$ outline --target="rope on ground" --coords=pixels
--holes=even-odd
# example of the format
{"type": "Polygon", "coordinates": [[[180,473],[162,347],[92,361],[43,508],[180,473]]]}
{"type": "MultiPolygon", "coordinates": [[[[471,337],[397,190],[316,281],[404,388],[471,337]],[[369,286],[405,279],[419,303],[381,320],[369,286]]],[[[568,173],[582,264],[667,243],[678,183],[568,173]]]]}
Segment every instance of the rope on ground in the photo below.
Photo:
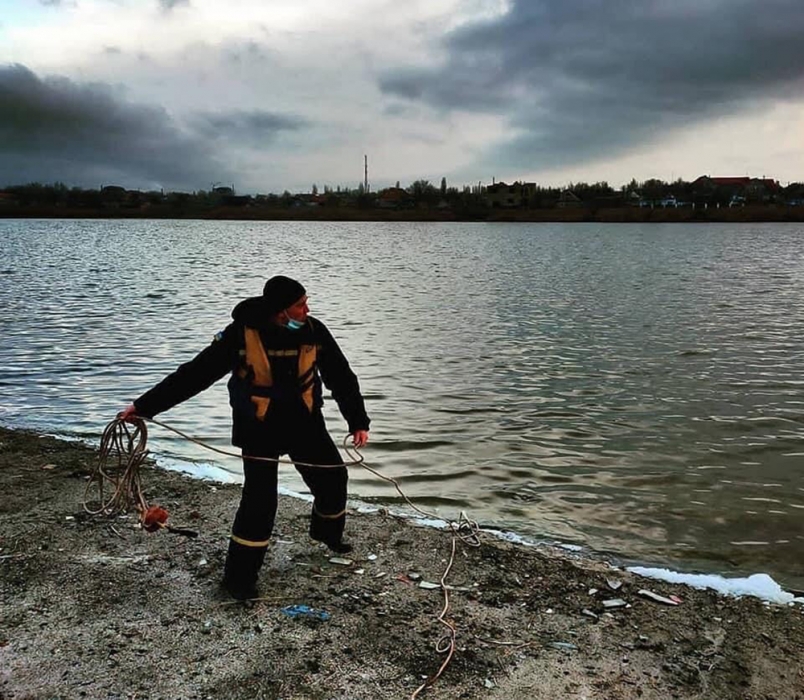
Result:
{"type": "MultiPolygon", "coordinates": [[[[461,512],[458,520],[446,520],[441,516],[425,511],[414,504],[402,490],[397,480],[382,474],[366,464],[363,455],[354,447],[347,444],[348,436],[344,437],[343,448],[350,460],[337,464],[310,464],[286,459],[245,455],[215,447],[153,418],[134,417],[128,421],[134,428],[118,417],[108,424],[102,436],[99,459],[85,491],[84,508],[88,513],[110,515],[125,512],[133,508],[140,512],[141,521],[148,511],[160,510],[167,519],[167,512],[157,508],[148,509],[141,490],[139,470],[147,455],[147,420],[195,444],[219,454],[251,460],[320,468],[360,466],[378,478],[392,484],[406,504],[416,512],[426,517],[446,523],[452,535],[451,554],[440,580],[440,586],[445,602],[436,620],[448,630],[435,645],[436,653],[446,655],[437,671],[426,679],[411,695],[410,700],[414,700],[440,678],[456,652],[457,628],[447,617],[450,607],[447,579],[454,563],[458,541],[469,547],[480,547],[479,525],[461,512]],[[100,507],[91,510],[87,504],[87,495],[93,483],[98,485],[100,507]],[[114,488],[110,497],[104,500],[104,481],[109,481],[114,488]]],[[[170,527],[158,521],[155,528],[164,527],[170,530],[193,536],[197,533],[170,527]]]]}
{"type": "MultiPolygon", "coordinates": [[[[446,655],[436,673],[426,679],[412,694],[410,700],[414,700],[425,690],[434,684],[443,673],[453,658],[456,648],[457,628],[446,616],[450,608],[449,592],[446,581],[453,565],[458,541],[468,546],[477,547],[481,545],[479,534],[480,529],[477,523],[466,516],[465,512],[461,511],[458,521],[448,520],[446,522],[452,534],[451,554],[447,565],[440,579],[440,586],[444,596],[444,604],[441,612],[437,617],[437,621],[446,627],[447,631],[436,645],[437,653],[446,655]]],[[[361,457],[360,466],[379,478],[392,484],[405,502],[415,511],[427,517],[442,521],[442,517],[421,509],[413,503],[402,490],[397,481],[378,472],[363,462],[361,457]]],[[[360,454],[354,448],[350,448],[345,437],[343,447],[350,459],[353,452],[360,454]]]]}

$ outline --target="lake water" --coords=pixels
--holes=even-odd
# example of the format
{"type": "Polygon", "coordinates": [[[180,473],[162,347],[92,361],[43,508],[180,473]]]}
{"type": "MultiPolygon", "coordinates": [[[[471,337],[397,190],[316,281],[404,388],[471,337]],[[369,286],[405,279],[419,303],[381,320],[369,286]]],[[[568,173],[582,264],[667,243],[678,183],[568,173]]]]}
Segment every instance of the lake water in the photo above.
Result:
{"type": "MultiPolygon", "coordinates": [[[[414,502],[450,517],[463,510],[483,524],[509,529],[530,537],[578,544],[626,562],[637,561],[733,575],[766,571],[787,586],[804,587],[804,269],[804,230],[801,225],[716,225],[486,224],[155,221],[4,221],[0,223],[0,423],[97,440],[105,424],[128,402],[207,344],[241,298],[259,294],[266,277],[284,272],[305,282],[313,313],[332,329],[360,378],[373,424],[367,459],[384,473],[397,478],[414,502]]],[[[220,447],[228,446],[229,412],[224,382],[160,418],[220,447]]],[[[239,460],[215,456],[153,427],[151,451],[188,463],[200,475],[220,468],[237,477],[239,460]]],[[[394,490],[363,470],[351,470],[350,493],[365,500],[399,505],[394,490]]],[[[337,443],[346,431],[331,400],[325,413],[337,443]]],[[[292,467],[281,470],[286,487],[303,489],[292,467]]]]}

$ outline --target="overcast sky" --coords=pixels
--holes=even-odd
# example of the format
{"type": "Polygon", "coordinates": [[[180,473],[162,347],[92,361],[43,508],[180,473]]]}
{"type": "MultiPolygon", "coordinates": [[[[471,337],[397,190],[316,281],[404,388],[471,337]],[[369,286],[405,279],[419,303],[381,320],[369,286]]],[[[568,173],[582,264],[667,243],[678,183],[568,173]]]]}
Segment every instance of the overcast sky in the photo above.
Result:
{"type": "Polygon", "coordinates": [[[356,186],[363,178],[363,154],[369,157],[369,178],[372,189],[421,179],[458,185],[523,180],[546,184],[606,180],[616,187],[633,178],[692,179],[702,174],[768,176],[786,182],[804,179],[804,0],[353,0],[0,0],[0,186],[35,181],[94,187],[115,183],[129,188],[208,189],[215,183],[234,184],[239,192],[309,191],[312,184],[356,186]]]}

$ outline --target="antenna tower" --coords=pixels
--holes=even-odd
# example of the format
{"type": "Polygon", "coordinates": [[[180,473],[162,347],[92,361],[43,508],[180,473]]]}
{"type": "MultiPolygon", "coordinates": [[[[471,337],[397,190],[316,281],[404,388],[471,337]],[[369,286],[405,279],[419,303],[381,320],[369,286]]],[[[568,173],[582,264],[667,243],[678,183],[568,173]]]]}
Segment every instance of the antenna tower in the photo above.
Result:
{"type": "Polygon", "coordinates": [[[368,178],[368,166],[367,155],[364,155],[364,191],[367,195],[369,191],[368,178]]]}

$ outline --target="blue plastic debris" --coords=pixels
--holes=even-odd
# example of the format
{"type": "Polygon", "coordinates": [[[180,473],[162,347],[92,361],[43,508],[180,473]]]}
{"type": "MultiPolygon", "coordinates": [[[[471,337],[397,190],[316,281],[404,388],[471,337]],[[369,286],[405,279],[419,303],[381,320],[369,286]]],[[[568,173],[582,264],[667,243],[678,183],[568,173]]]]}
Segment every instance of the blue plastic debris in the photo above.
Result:
{"type": "Polygon", "coordinates": [[[322,610],[318,610],[305,605],[292,605],[281,609],[281,612],[285,615],[292,618],[308,618],[317,619],[322,621],[326,621],[330,619],[330,614],[322,610]]]}

